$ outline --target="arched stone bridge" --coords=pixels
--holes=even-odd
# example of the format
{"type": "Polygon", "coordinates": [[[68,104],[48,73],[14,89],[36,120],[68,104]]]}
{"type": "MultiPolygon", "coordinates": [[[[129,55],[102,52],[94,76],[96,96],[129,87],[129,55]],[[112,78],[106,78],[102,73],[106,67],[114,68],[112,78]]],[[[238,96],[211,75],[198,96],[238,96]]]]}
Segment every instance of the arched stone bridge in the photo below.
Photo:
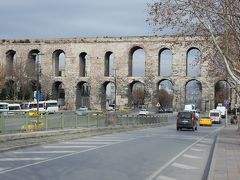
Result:
{"type": "Polygon", "coordinates": [[[171,105],[174,110],[180,110],[187,101],[187,95],[200,98],[197,101],[199,109],[207,110],[214,107],[215,97],[215,84],[221,80],[226,80],[226,77],[216,77],[213,72],[208,71],[211,52],[211,46],[208,45],[205,40],[198,37],[161,37],[153,36],[151,37],[118,37],[88,38],[61,39],[51,40],[0,40],[0,63],[5,76],[5,81],[17,82],[21,84],[20,80],[26,81],[30,79],[36,81],[36,59],[39,57],[41,71],[40,82],[42,91],[50,93],[49,97],[59,100],[60,104],[69,109],[74,109],[79,106],[86,105],[93,109],[106,109],[107,93],[106,88],[109,83],[118,85],[115,92],[114,87],[111,91],[116,99],[116,104],[121,107],[127,104],[133,106],[133,85],[140,82],[144,86],[144,98],[143,103],[150,108],[155,108],[159,100],[159,88],[164,80],[168,80],[172,86],[171,92],[173,96],[171,105]],[[197,50],[200,54],[200,65],[196,74],[191,76],[191,67],[188,62],[192,55],[190,53],[191,50],[197,50]],[[167,74],[162,74],[160,69],[165,69],[161,63],[162,52],[169,49],[171,53],[171,58],[170,69],[167,74]],[[135,51],[141,49],[144,53],[144,61],[140,63],[134,60],[134,55],[135,51]],[[198,88],[200,92],[196,93],[194,89],[186,90],[187,86],[193,81],[197,83],[198,88]],[[134,72],[138,65],[143,65],[144,72],[142,76],[135,75],[134,72]],[[111,69],[115,67],[115,73],[111,69]],[[111,61],[114,59],[114,66],[111,61]],[[44,54],[39,56],[36,54],[44,54]]]}

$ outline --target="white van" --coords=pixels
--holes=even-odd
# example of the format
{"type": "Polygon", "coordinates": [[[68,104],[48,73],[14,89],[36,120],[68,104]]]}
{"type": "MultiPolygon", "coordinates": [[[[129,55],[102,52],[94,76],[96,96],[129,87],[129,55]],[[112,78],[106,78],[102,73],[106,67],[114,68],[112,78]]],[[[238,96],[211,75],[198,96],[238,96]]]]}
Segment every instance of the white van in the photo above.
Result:
{"type": "Polygon", "coordinates": [[[184,108],[184,111],[192,111],[196,112],[196,106],[193,104],[186,104],[184,108]]]}
{"type": "Polygon", "coordinates": [[[221,112],[220,111],[216,109],[212,109],[211,111],[210,109],[209,116],[212,120],[213,123],[217,123],[220,124],[221,122],[221,112]]]}
{"type": "Polygon", "coordinates": [[[9,110],[9,105],[8,107],[9,104],[4,102],[0,102],[0,113],[4,113],[2,114],[7,115],[7,113],[9,110]]]}
{"type": "Polygon", "coordinates": [[[217,104],[219,105],[215,108],[221,112],[221,117],[224,118],[226,117],[226,107],[224,106],[221,105],[223,104],[217,104]]]}

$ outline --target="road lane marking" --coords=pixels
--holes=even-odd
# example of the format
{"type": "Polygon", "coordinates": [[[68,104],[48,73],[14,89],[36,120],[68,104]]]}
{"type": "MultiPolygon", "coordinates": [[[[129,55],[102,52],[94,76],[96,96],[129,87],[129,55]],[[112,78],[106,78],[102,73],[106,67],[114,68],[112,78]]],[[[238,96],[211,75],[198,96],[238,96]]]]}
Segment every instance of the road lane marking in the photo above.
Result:
{"type": "Polygon", "coordinates": [[[190,170],[199,169],[199,168],[192,166],[184,164],[178,163],[173,163],[171,166],[179,168],[184,169],[190,170]]]}
{"type": "Polygon", "coordinates": [[[183,155],[184,153],[190,149],[195,145],[200,142],[207,137],[213,134],[218,131],[220,130],[218,129],[217,129],[213,131],[209,134],[199,139],[195,142],[190,145],[174,157],[169,161],[167,162],[153,173],[153,174],[149,176],[146,180],[153,180],[155,178],[165,169],[177,159],[183,155]]]}
{"type": "Polygon", "coordinates": [[[196,144],[196,146],[201,147],[205,147],[210,145],[204,144],[196,144]]]}
{"type": "MultiPolygon", "coordinates": [[[[66,157],[68,157],[79,154],[87,152],[94,150],[95,150],[107,147],[113,145],[119,144],[122,143],[121,140],[120,142],[116,142],[112,144],[108,145],[99,146],[97,147],[83,150],[68,154],[67,154],[60,156],[52,158],[51,158],[37,162],[21,166],[9,169],[8,169],[1,171],[0,170],[0,174],[2,174],[10,172],[21,169],[29,167],[40,164],[48,162],[55,160],[62,159],[66,157]]],[[[131,141],[136,139],[132,138],[125,141],[126,142],[131,141]]]]}
{"type": "Polygon", "coordinates": [[[47,159],[45,158],[0,158],[0,161],[41,161],[47,159]]]}
{"type": "Polygon", "coordinates": [[[206,150],[195,148],[194,148],[189,149],[193,151],[202,152],[206,150]]]}
{"type": "Polygon", "coordinates": [[[201,159],[201,157],[197,156],[190,155],[188,154],[184,154],[183,157],[194,159],[201,159]]]}
{"type": "Polygon", "coordinates": [[[0,171],[2,171],[10,168],[11,167],[8,167],[4,168],[0,168],[0,171]]]}
{"type": "Polygon", "coordinates": [[[71,145],[77,144],[75,145],[80,144],[110,144],[113,142],[98,142],[100,141],[96,142],[91,142],[93,141],[89,142],[85,141],[87,142],[78,142],[74,141],[76,142],[63,142],[63,144],[73,144],[71,145]]]}
{"type": "Polygon", "coordinates": [[[72,141],[75,142],[91,142],[89,141],[94,142],[122,142],[127,140],[116,139],[112,140],[114,139],[83,139],[78,141],[72,141]]]}
{"type": "Polygon", "coordinates": [[[177,179],[165,176],[159,176],[155,179],[158,180],[175,180],[177,179]]]}
{"type": "Polygon", "coordinates": [[[87,146],[81,145],[83,146],[42,146],[42,148],[58,148],[56,149],[62,148],[60,149],[64,148],[62,149],[67,148],[94,148],[98,146],[87,146]]]}
{"type": "Polygon", "coordinates": [[[72,153],[77,151],[29,151],[23,152],[25,151],[21,151],[19,152],[13,152],[11,153],[18,154],[56,154],[61,153],[59,154],[64,153],[62,154],[68,153],[72,153]]]}

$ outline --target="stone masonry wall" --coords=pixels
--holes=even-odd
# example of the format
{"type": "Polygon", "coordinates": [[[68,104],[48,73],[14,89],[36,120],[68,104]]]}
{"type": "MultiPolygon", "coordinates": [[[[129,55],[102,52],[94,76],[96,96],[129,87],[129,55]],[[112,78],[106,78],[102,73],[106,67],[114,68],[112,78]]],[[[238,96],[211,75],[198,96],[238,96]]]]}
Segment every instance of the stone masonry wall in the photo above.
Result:
{"type": "Polygon", "coordinates": [[[206,44],[203,39],[196,37],[191,38],[189,37],[182,38],[172,37],[160,37],[154,36],[152,37],[120,37],[112,38],[108,37],[102,38],[85,38],[67,39],[45,40],[0,40],[0,65],[6,66],[6,52],[10,50],[16,51],[16,61],[22,61],[26,62],[29,52],[35,49],[43,53],[41,65],[42,73],[49,77],[47,86],[50,90],[54,82],[59,81],[63,83],[65,91],[65,99],[68,109],[75,109],[76,93],[76,86],[81,81],[87,82],[91,87],[91,95],[90,99],[92,109],[98,109],[102,108],[102,96],[104,96],[103,88],[103,84],[107,82],[114,82],[114,77],[104,77],[104,69],[105,53],[109,51],[113,52],[117,70],[117,104],[122,106],[128,102],[128,88],[130,83],[137,80],[145,84],[146,94],[145,102],[149,108],[155,108],[157,101],[157,89],[160,81],[166,79],[170,80],[173,83],[174,93],[173,107],[176,111],[182,109],[185,101],[185,86],[187,82],[194,79],[200,81],[202,85],[202,107],[206,106],[204,100],[208,99],[210,103],[207,108],[212,108],[214,100],[214,85],[220,78],[212,77],[208,70],[208,61],[201,62],[201,76],[197,77],[186,77],[186,56],[188,49],[193,47],[198,48],[201,52],[203,57],[206,56],[205,48],[206,44]],[[128,77],[128,66],[130,50],[136,46],[141,47],[145,53],[145,77],[128,77]],[[158,69],[159,51],[164,48],[169,48],[173,54],[172,75],[168,77],[164,77],[158,76],[158,69]],[[53,53],[57,50],[62,50],[65,54],[65,59],[66,65],[62,77],[55,77],[53,63],[53,53]],[[79,53],[86,52],[88,56],[86,61],[87,77],[79,77],[79,53]]]}

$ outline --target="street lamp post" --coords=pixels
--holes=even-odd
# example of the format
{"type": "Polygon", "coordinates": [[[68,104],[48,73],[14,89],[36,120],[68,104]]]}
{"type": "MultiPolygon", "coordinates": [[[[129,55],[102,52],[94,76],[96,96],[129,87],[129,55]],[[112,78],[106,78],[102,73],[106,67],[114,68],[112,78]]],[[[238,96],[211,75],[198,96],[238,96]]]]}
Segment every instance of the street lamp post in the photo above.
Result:
{"type": "Polygon", "coordinates": [[[39,85],[40,81],[39,83],[40,79],[40,73],[39,71],[40,69],[39,65],[40,61],[39,63],[40,58],[38,58],[42,55],[45,55],[41,53],[35,53],[31,54],[36,56],[36,61],[37,71],[36,69],[37,73],[36,75],[37,75],[36,93],[37,107],[37,114],[39,114],[39,98],[40,96],[39,91],[40,87],[39,89],[40,86],[39,85]]]}
{"type": "Polygon", "coordinates": [[[114,71],[114,77],[115,89],[114,93],[115,97],[115,104],[114,111],[116,111],[117,103],[117,79],[116,74],[117,76],[116,72],[117,70],[115,66],[114,71]]]}

